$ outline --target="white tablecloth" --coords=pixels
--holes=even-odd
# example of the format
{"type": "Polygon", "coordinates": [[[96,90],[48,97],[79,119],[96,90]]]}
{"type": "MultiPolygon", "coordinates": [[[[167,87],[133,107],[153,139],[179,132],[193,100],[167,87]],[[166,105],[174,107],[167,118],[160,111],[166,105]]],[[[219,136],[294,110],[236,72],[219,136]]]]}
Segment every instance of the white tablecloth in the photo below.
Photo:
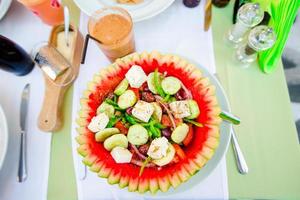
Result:
{"type": "MultiPolygon", "coordinates": [[[[182,5],[182,1],[175,1],[173,5],[161,14],[149,20],[143,21],[135,24],[134,27],[135,38],[138,51],[146,51],[156,50],[163,52],[175,53],[192,59],[208,69],[213,73],[215,73],[214,55],[211,31],[203,32],[204,6],[204,0],[197,8],[191,9],[187,8],[182,5]]],[[[121,190],[116,186],[112,186],[107,183],[105,179],[98,178],[96,174],[91,172],[87,172],[87,178],[82,181],[78,178],[83,165],[80,161],[81,159],[76,151],[77,143],[73,140],[73,149],[75,169],[77,176],[77,181],[78,195],[80,200],[118,199],[149,199],[153,198],[166,199],[228,199],[228,190],[225,158],[214,171],[202,182],[188,190],[180,193],[175,193],[172,195],[155,197],[151,196],[144,196],[134,193],[130,193],[125,190],[121,190]]],[[[85,64],[81,66],[79,77],[75,83],[73,101],[73,114],[74,122],[76,117],[79,106],[79,99],[83,91],[86,87],[87,82],[92,78],[93,74],[97,72],[109,64],[109,62],[94,42],[90,42],[85,64]]],[[[88,17],[82,13],[81,20],[80,29],[83,33],[87,33],[87,23],[88,17]]],[[[74,138],[77,134],[75,130],[76,124],[73,122],[72,137],[74,138]]]]}
{"type": "MultiPolygon", "coordinates": [[[[7,118],[9,130],[9,142],[7,155],[3,167],[0,172],[0,200],[41,200],[46,199],[47,194],[48,176],[51,134],[39,131],[37,127],[37,120],[41,105],[44,92],[44,82],[39,68],[35,67],[33,71],[28,75],[23,77],[18,77],[12,74],[0,70],[0,103],[3,108],[7,118]],[[26,83],[30,83],[31,87],[28,121],[27,150],[27,157],[28,177],[26,181],[22,183],[17,183],[17,173],[19,156],[20,136],[19,120],[21,93],[26,83]]],[[[44,24],[32,13],[26,9],[20,4],[13,0],[12,6],[6,16],[0,23],[0,33],[16,42],[29,52],[36,44],[42,41],[47,41],[50,33],[50,27],[44,24]]]]}

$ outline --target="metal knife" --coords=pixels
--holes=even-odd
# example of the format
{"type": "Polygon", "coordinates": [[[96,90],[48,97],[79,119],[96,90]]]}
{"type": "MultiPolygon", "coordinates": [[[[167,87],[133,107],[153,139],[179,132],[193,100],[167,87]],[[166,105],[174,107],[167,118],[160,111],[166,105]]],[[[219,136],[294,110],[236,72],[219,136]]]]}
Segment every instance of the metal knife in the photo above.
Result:
{"type": "Polygon", "coordinates": [[[30,85],[28,84],[27,83],[23,90],[21,101],[20,116],[20,126],[21,130],[20,134],[21,134],[20,153],[19,159],[18,176],[18,180],[19,182],[23,182],[26,180],[27,176],[27,172],[26,155],[26,141],[27,121],[27,117],[29,100],[30,92],[30,85]]]}
{"type": "Polygon", "coordinates": [[[206,1],[205,10],[204,26],[204,30],[207,31],[209,30],[211,24],[212,10],[212,0],[208,0],[206,1]]]}

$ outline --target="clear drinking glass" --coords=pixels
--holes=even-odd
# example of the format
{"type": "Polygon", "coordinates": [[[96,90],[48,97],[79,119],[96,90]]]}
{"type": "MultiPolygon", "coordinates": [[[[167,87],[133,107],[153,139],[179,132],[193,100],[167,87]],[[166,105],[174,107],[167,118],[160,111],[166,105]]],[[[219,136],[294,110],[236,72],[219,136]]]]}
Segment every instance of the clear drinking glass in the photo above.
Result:
{"type": "Polygon", "coordinates": [[[247,3],[242,6],[238,11],[237,17],[237,21],[229,31],[228,36],[228,40],[235,44],[239,43],[243,40],[246,33],[253,27],[257,25],[262,21],[264,16],[264,11],[259,7],[261,6],[257,3],[247,3]]]}
{"type": "Polygon", "coordinates": [[[115,7],[108,7],[97,11],[90,17],[88,24],[88,28],[89,34],[93,37],[98,40],[98,44],[100,48],[103,52],[109,59],[112,63],[118,58],[119,58],[134,52],[135,50],[135,46],[133,30],[133,24],[132,19],[129,13],[125,10],[121,8],[115,7]]]}
{"type": "Polygon", "coordinates": [[[237,60],[243,63],[250,63],[254,62],[257,58],[257,54],[258,52],[266,50],[272,47],[276,41],[276,36],[272,28],[269,27],[264,25],[262,25],[254,28],[250,31],[247,44],[243,45],[238,48],[236,52],[236,56],[237,60]]]}
{"type": "Polygon", "coordinates": [[[56,0],[17,0],[21,3],[35,14],[40,17],[41,20],[45,23],[52,26],[55,25],[57,25],[63,23],[64,19],[64,12],[62,7],[60,1],[56,0]]]}

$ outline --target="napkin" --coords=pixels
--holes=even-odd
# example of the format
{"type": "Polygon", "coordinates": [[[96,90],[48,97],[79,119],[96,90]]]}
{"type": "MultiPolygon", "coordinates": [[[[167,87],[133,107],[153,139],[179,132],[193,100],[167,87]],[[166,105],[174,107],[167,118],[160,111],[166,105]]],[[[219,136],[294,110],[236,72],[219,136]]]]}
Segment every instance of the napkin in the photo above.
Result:
{"type": "MultiPolygon", "coordinates": [[[[134,24],[134,30],[137,52],[156,50],[162,53],[174,53],[193,60],[214,73],[216,72],[214,60],[214,56],[211,30],[205,33],[203,29],[204,19],[204,0],[197,8],[191,9],[184,7],[181,1],[175,1],[172,6],[157,16],[145,21],[139,22],[134,24]]],[[[214,171],[203,181],[194,185],[185,184],[188,189],[182,191],[178,189],[169,195],[152,196],[148,195],[140,195],[136,193],[130,193],[125,189],[119,189],[117,185],[109,185],[105,179],[97,178],[97,174],[88,171],[87,176],[85,180],[80,180],[80,176],[84,168],[81,162],[81,158],[76,151],[77,145],[74,138],[77,134],[75,129],[77,124],[73,123],[72,128],[72,135],[74,160],[79,200],[130,199],[134,200],[137,199],[224,199],[228,198],[228,190],[226,168],[226,163],[224,159],[214,171]]],[[[80,73],[78,78],[74,85],[73,108],[73,122],[75,122],[79,108],[79,100],[83,91],[86,87],[87,82],[92,79],[93,74],[107,66],[109,62],[95,43],[96,42],[90,42],[87,53],[85,64],[81,66],[80,73]]],[[[82,33],[86,34],[88,17],[82,13],[81,18],[80,29],[82,33]]]]}
{"type": "Polygon", "coordinates": [[[290,32],[292,26],[297,15],[297,12],[300,6],[300,0],[267,0],[269,1],[263,0],[252,0],[255,2],[259,2],[266,11],[268,11],[272,18],[269,25],[273,28],[277,36],[277,39],[273,47],[263,52],[259,53],[259,63],[260,67],[264,72],[269,73],[273,71],[277,65],[276,66],[276,62],[280,59],[290,32]]]}
{"type": "MultiPolygon", "coordinates": [[[[9,130],[9,142],[7,154],[4,163],[3,167],[0,172],[0,200],[39,200],[46,199],[47,194],[48,176],[51,138],[51,134],[39,131],[37,127],[37,119],[41,107],[44,90],[44,81],[40,69],[36,66],[31,73],[23,77],[18,77],[10,73],[0,70],[0,103],[3,108],[7,118],[9,130]],[[19,118],[20,113],[21,93],[26,83],[31,83],[31,91],[29,104],[28,117],[27,148],[27,158],[28,176],[26,181],[22,183],[17,183],[17,173],[19,156],[20,138],[19,118]]],[[[16,1],[13,1],[12,6],[6,16],[0,22],[0,33],[16,42],[28,52],[38,43],[42,41],[47,41],[50,33],[50,27],[41,23],[40,19],[16,1]]]]}

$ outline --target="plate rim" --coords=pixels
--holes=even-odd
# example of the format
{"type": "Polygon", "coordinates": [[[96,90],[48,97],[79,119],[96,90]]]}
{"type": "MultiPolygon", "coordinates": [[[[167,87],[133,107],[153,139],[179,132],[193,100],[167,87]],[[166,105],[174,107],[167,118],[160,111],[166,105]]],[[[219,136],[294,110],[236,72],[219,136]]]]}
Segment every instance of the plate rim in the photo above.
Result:
{"type": "MultiPolygon", "coordinates": [[[[162,197],[167,197],[171,195],[178,194],[182,192],[188,191],[193,188],[199,183],[205,180],[219,165],[224,157],[225,157],[229,147],[231,139],[232,124],[222,122],[220,125],[220,142],[218,147],[217,147],[213,156],[206,164],[206,165],[199,170],[199,172],[191,176],[186,182],[182,182],[179,187],[175,189],[172,187],[169,188],[167,192],[161,192],[160,190],[154,195],[148,191],[142,194],[142,196],[149,197],[156,199],[162,197]]],[[[178,54],[165,52],[159,52],[163,55],[168,54],[179,57],[196,66],[195,67],[202,72],[203,77],[208,77],[212,85],[216,86],[216,95],[220,106],[222,110],[227,110],[225,111],[231,112],[231,108],[225,91],[222,85],[214,73],[212,73],[201,64],[192,59],[187,56],[183,56],[178,54]]],[[[127,187],[123,188],[119,188],[118,183],[113,185],[109,185],[116,189],[128,192],[127,187]]],[[[139,50],[137,53],[141,53],[139,50]]]]}
{"type": "Polygon", "coordinates": [[[3,165],[4,161],[4,160],[6,156],[8,144],[8,129],[7,120],[3,109],[1,105],[0,106],[0,124],[1,122],[1,117],[3,121],[2,125],[0,125],[0,127],[2,126],[4,130],[3,134],[5,138],[4,139],[3,146],[4,144],[3,151],[2,153],[0,151],[0,155],[1,153],[2,155],[2,157],[0,157],[0,171],[3,165]]]}
{"type": "MultiPolygon", "coordinates": [[[[132,19],[134,23],[149,19],[161,13],[165,10],[175,2],[175,0],[165,0],[163,1],[164,3],[162,7],[161,5],[161,8],[155,12],[151,12],[153,13],[147,15],[147,16],[136,18],[134,18],[132,19]]],[[[82,2],[83,3],[86,5],[87,5],[87,1],[81,0],[74,0],[74,2],[78,8],[88,16],[91,16],[90,9],[89,10],[88,6],[82,6],[82,2]]],[[[97,2],[97,0],[89,0],[89,2],[97,2]]],[[[101,5],[101,3],[96,3],[99,5],[101,5]]]]}

